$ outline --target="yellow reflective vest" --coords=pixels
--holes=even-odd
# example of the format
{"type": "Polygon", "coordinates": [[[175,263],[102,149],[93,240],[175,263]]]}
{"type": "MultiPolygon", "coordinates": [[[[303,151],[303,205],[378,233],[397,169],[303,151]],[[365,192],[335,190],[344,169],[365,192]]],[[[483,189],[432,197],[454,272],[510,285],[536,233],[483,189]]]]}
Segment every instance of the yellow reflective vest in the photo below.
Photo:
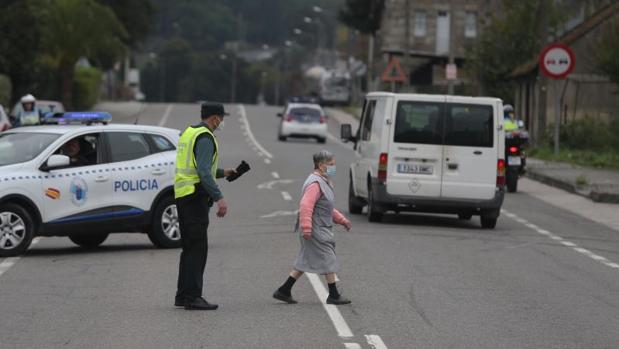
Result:
{"type": "Polygon", "coordinates": [[[194,151],[195,144],[198,137],[206,132],[212,137],[215,147],[211,170],[212,177],[216,179],[216,174],[218,166],[218,143],[216,138],[210,130],[204,126],[200,127],[188,127],[183,133],[180,138],[178,146],[176,162],[176,169],[174,187],[175,198],[179,198],[193,194],[195,191],[195,184],[199,183],[200,179],[197,168],[194,151]]]}

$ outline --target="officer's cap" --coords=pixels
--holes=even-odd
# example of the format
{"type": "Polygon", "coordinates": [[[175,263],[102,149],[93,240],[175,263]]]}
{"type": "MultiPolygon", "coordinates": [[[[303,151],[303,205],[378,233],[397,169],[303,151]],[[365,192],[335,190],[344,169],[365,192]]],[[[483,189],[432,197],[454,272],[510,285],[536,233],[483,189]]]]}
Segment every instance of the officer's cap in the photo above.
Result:
{"type": "Polygon", "coordinates": [[[228,115],[230,114],[225,111],[223,104],[219,103],[210,102],[206,102],[201,104],[201,117],[204,119],[209,117],[210,116],[214,115],[223,116],[228,115]]]}

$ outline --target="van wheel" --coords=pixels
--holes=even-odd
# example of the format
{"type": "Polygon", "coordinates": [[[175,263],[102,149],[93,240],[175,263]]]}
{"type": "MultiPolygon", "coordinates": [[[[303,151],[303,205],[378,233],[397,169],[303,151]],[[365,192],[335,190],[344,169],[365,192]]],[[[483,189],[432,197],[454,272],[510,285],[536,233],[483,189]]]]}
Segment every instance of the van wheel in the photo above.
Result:
{"type": "Polygon", "coordinates": [[[368,195],[367,216],[369,221],[372,222],[381,222],[383,217],[383,212],[378,210],[378,209],[374,201],[373,195],[371,187],[368,187],[368,195]]]}
{"type": "Polygon", "coordinates": [[[7,257],[21,255],[30,245],[34,235],[35,224],[31,216],[22,206],[10,203],[0,205],[0,257],[7,257]]]}
{"type": "Polygon", "coordinates": [[[82,247],[87,248],[95,248],[102,244],[106,240],[109,235],[108,233],[104,233],[100,234],[80,234],[70,235],[69,238],[72,242],[82,247]]]}
{"type": "Polygon", "coordinates": [[[317,142],[321,144],[325,144],[326,142],[326,138],[324,138],[320,137],[322,138],[317,138],[317,142]]]}
{"type": "Polygon", "coordinates": [[[351,178],[349,186],[348,200],[349,212],[352,214],[361,214],[364,205],[360,204],[360,199],[354,195],[353,184],[351,178]]]}
{"type": "Polygon", "coordinates": [[[181,246],[181,238],[178,211],[174,198],[169,195],[159,201],[154,211],[152,226],[148,233],[148,237],[155,246],[162,248],[177,248],[181,246]]]}
{"type": "Polygon", "coordinates": [[[278,135],[278,140],[281,141],[286,141],[287,139],[287,137],[286,136],[278,135]]]}

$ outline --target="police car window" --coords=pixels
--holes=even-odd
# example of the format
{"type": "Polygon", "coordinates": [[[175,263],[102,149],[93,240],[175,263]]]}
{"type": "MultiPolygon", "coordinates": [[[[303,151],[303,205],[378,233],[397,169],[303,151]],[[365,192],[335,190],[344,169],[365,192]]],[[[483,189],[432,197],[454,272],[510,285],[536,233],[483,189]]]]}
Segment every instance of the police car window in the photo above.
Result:
{"type": "Polygon", "coordinates": [[[433,103],[399,101],[398,103],[395,123],[394,138],[394,142],[399,143],[436,144],[442,144],[440,109],[439,104],[433,103]]]}
{"type": "Polygon", "coordinates": [[[70,166],[74,167],[95,165],[96,164],[101,163],[101,159],[99,146],[99,134],[88,134],[72,138],[64,143],[60,148],[56,150],[54,154],[67,155],[70,159],[70,166]]]}
{"type": "Polygon", "coordinates": [[[452,104],[448,106],[445,124],[445,144],[448,145],[477,147],[493,147],[493,110],[492,106],[452,104]]]}
{"type": "Polygon", "coordinates": [[[141,158],[150,155],[150,149],[144,135],[138,133],[120,132],[111,132],[107,134],[110,149],[111,161],[116,162],[127,161],[141,158]]]}
{"type": "Polygon", "coordinates": [[[55,134],[35,133],[0,133],[0,166],[22,163],[33,159],[50,146],[60,135],[55,134]]]}
{"type": "Polygon", "coordinates": [[[169,140],[164,137],[160,135],[148,135],[148,136],[151,140],[156,152],[161,152],[166,151],[175,150],[174,146],[169,140]]]}

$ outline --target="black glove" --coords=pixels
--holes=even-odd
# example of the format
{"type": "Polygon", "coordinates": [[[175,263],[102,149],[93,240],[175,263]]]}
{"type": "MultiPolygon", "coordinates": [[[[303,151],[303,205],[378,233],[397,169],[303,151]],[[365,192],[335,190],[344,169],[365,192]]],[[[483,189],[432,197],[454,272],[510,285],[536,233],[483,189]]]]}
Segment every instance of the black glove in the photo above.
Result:
{"type": "Polygon", "coordinates": [[[234,181],[242,175],[247,172],[251,169],[249,165],[249,164],[244,161],[241,162],[241,163],[235,170],[236,173],[230,176],[226,177],[226,179],[230,182],[234,181]]]}

